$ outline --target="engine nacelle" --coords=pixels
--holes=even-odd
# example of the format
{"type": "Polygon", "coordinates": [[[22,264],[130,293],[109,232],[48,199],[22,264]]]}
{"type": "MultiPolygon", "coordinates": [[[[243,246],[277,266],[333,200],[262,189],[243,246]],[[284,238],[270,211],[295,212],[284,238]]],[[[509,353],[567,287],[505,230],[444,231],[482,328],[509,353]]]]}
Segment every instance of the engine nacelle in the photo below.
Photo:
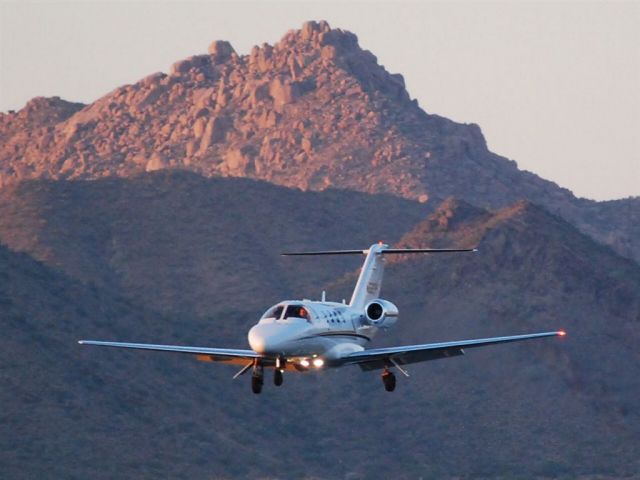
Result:
{"type": "Polygon", "coordinates": [[[392,326],[397,322],[399,314],[397,307],[392,303],[386,300],[376,299],[369,303],[365,308],[365,323],[368,325],[384,329],[390,328],[392,326]]]}

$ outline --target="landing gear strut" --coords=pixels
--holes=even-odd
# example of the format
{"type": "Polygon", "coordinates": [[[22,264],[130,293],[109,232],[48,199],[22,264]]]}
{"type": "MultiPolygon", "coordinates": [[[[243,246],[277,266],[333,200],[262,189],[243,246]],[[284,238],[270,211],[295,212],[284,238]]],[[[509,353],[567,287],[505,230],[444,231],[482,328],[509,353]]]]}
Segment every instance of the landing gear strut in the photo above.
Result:
{"type": "Polygon", "coordinates": [[[382,374],[382,380],[386,391],[390,392],[394,391],[394,390],[396,386],[396,378],[394,374],[390,371],[386,369],[385,370],[382,374]]]}
{"type": "Polygon", "coordinates": [[[275,387],[276,386],[281,386],[283,383],[283,379],[284,363],[287,361],[280,357],[277,357],[276,359],[274,371],[274,376],[273,378],[275,387]]]}
{"type": "Polygon", "coordinates": [[[251,384],[253,394],[260,394],[262,390],[263,382],[264,381],[263,368],[262,364],[258,361],[256,361],[253,367],[252,375],[252,379],[251,384]]]}

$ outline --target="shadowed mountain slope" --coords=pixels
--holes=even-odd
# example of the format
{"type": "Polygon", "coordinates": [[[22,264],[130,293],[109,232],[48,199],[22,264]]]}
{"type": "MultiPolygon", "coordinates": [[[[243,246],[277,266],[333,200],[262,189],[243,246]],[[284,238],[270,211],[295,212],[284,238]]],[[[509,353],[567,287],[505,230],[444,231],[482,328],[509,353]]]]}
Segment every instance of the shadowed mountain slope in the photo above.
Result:
{"type": "Polygon", "coordinates": [[[563,216],[583,231],[631,258],[640,259],[640,234],[631,219],[640,216],[640,199],[626,199],[611,203],[577,199],[569,191],[518,168],[516,163],[489,151],[478,125],[465,125],[425,112],[410,98],[401,75],[388,73],[372,53],[361,48],[354,33],[330,28],[326,22],[307,22],[302,29],[288,32],[276,45],[255,46],[248,55],[238,55],[227,41],[213,42],[208,53],[175,62],[169,74],[155,73],[131,85],[123,85],[86,107],[57,100],[35,99],[19,112],[0,115],[0,185],[27,178],[70,178],[93,179],[108,176],[130,176],[139,172],[172,168],[189,169],[208,176],[234,176],[255,178],[308,191],[335,187],[374,193],[387,193],[437,204],[438,199],[453,196],[483,207],[501,208],[523,197],[563,216]]]}
{"type": "MultiPolygon", "coordinates": [[[[564,329],[570,334],[557,344],[543,342],[470,352],[459,362],[412,366],[410,383],[423,381],[425,390],[447,398],[430,420],[433,432],[443,432],[436,445],[432,444],[425,456],[437,464],[448,463],[450,472],[457,468],[474,475],[488,474],[491,465],[507,477],[515,475],[533,476],[535,471],[548,476],[615,470],[634,472],[640,439],[640,412],[633,397],[640,389],[640,358],[636,346],[640,341],[640,268],[597,244],[563,220],[530,203],[521,202],[492,214],[457,200],[449,200],[396,244],[400,247],[479,247],[477,254],[390,257],[383,294],[401,307],[401,321],[383,344],[410,344],[419,339],[434,341],[564,329]],[[529,467],[509,471],[526,456],[529,467]],[[610,452],[601,457],[602,449],[610,452]]],[[[349,289],[354,276],[343,284],[338,283],[328,292],[338,296],[349,289]]],[[[404,428],[414,430],[416,425],[408,420],[404,428]]]]}
{"type": "Polygon", "coordinates": [[[355,192],[330,190],[323,193],[303,192],[247,179],[206,179],[193,173],[168,171],[142,175],[129,179],[112,178],[92,182],[32,181],[0,189],[0,240],[15,250],[24,251],[47,264],[59,267],[73,277],[128,297],[142,305],[169,313],[206,316],[230,298],[242,303],[242,309],[265,308],[293,292],[304,292],[318,299],[321,285],[358,266],[358,260],[332,259],[320,268],[306,270],[299,264],[283,264],[279,258],[279,252],[304,248],[338,248],[347,243],[363,249],[378,238],[394,242],[426,214],[428,206],[387,195],[374,196],[355,192]]]}
{"type": "Polygon", "coordinates": [[[640,315],[640,267],[587,238],[562,219],[524,201],[493,213],[450,199],[428,217],[419,203],[342,191],[301,192],[243,179],[204,179],[192,174],[160,172],[128,179],[108,179],[95,182],[28,182],[2,191],[0,238],[41,258],[48,266],[0,246],[1,347],[3,424],[8,431],[0,437],[0,463],[11,478],[57,477],[286,478],[546,477],[592,475],[615,478],[636,473],[639,441],[637,398],[640,361],[637,350],[640,315]],[[379,233],[403,246],[480,246],[477,254],[402,257],[388,264],[383,294],[401,308],[400,323],[374,345],[416,343],[567,328],[567,338],[472,350],[464,357],[410,366],[410,379],[400,378],[397,392],[386,394],[376,373],[361,373],[356,367],[310,375],[287,375],[281,390],[269,385],[259,398],[250,394],[246,377],[232,381],[233,368],[201,363],[180,355],[122,351],[77,346],[78,337],[167,343],[246,347],[246,331],[267,304],[284,296],[317,295],[322,283],[344,276],[328,288],[330,298],[345,298],[353,287],[353,266],[323,258],[285,259],[274,255],[282,248],[353,248],[371,243],[371,225],[381,224],[379,233]],[[171,315],[151,314],[149,308],[161,309],[171,315]]]}

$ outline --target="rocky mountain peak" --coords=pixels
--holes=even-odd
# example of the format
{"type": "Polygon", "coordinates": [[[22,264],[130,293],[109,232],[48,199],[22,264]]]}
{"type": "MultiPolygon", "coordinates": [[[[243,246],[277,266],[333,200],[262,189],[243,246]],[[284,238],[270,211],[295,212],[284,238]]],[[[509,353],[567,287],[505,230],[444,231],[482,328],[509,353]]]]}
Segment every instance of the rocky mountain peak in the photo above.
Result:
{"type": "MultiPolygon", "coordinates": [[[[256,46],[248,53],[240,56],[228,41],[214,41],[205,53],[182,59],[171,66],[169,73],[154,73],[131,85],[121,86],[89,105],[75,104],[58,99],[35,99],[19,112],[0,115],[0,186],[28,178],[64,178],[93,179],[111,176],[129,177],[142,172],[169,169],[187,169],[208,177],[217,176],[249,177],[303,190],[348,189],[370,193],[387,193],[422,202],[434,202],[452,196],[489,209],[504,207],[524,197],[562,216],[600,240],[614,246],[621,254],[638,257],[638,238],[617,205],[577,200],[569,191],[518,168],[516,163],[490,152],[478,125],[463,125],[424,111],[410,98],[401,75],[388,72],[369,51],[360,47],[356,34],[330,26],[326,21],[309,21],[298,30],[290,30],[276,44],[256,46]]],[[[635,203],[627,202],[628,209],[637,210],[635,203]]]]}
{"type": "Polygon", "coordinates": [[[215,41],[209,46],[208,53],[189,57],[173,64],[168,75],[163,73],[152,74],[136,83],[120,87],[71,117],[52,116],[51,121],[55,126],[46,140],[8,136],[0,151],[0,174],[5,181],[42,176],[56,178],[94,178],[112,175],[128,176],[137,172],[169,168],[187,168],[205,175],[249,176],[304,189],[323,189],[333,185],[343,186],[341,179],[349,179],[358,190],[416,190],[415,196],[428,196],[417,180],[406,175],[397,175],[397,185],[381,189],[379,175],[365,173],[373,167],[393,168],[394,158],[401,158],[407,164],[410,148],[398,127],[424,114],[408,97],[401,75],[392,75],[379,65],[374,55],[360,48],[355,34],[330,27],[327,22],[306,22],[300,30],[290,31],[276,45],[255,46],[248,55],[238,55],[228,41],[215,41]]]}

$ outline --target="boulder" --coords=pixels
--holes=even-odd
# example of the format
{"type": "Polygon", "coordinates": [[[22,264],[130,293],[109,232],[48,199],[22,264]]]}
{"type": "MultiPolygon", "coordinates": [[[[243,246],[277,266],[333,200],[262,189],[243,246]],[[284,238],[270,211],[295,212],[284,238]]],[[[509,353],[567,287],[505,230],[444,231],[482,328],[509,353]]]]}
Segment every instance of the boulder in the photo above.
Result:
{"type": "Polygon", "coordinates": [[[290,54],[287,59],[287,64],[289,68],[289,73],[293,80],[295,80],[299,77],[302,72],[302,69],[297,60],[293,54],[290,54]]]}
{"type": "Polygon", "coordinates": [[[144,170],[148,172],[160,170],[168,167],[168,162],[166,158],[162,154],[158,152],[154,152],[151,156],[147,163],[144,170]]]}
{"type": "Polygon", "coordinates": [[[272,110],[268,110],[270,111],[265,111],[258,117],[257,122],[258,127],[262,129],[270,128],[276,126],[280,117],[278,113],[272,110]]]}
{"type": "Polygon", "coordinates": [[[226,106],[228,102],[228,96],[226,92],[226,86],[224,78],[222,78],[219,83],[216,95],[216,108],[222,108],[226,106]]]}
{"type": "Polygon", "coordinates": [[[301,141],[301,145],[302,149],[307,155],[311,154],[313,147],[312,139],[304,137],[301,141]]]}
{"type": "Polygon", "coordinates": [[[271,82],[269,88],[269,94],[273,99],[275,108],[279,110],[285,105],[294,102],[298,95],[297,89],[291,82],[281,77],[278,77],[271,82]]]}
{"type": "Polygon", "coordinates": [[[198,118],[194,124],[193,128],[193,132],[196,139],[197,139],[201,138],[205,130],[207,122],[205,118],[201,117],[199,118],[198,118]]]}
{"type": "Polygon", "coordinates": [[[333,45],[340,51],[347,51],[356,50],[358,47],[358,39],[356,35],[350,32],[339,29],[335,29],[323,32],[319,35],[319,41],[320,45],[333,45]]]}
{"type": "Polygon", "coordinates": [[[255,108],[260,102],[269,98],[269,85],[266,83],[262,83],[257,85],[252,85],[249,91],[248,98],[249,104],[251,108],[255,108]]]}
{"type": "Polygon", "coordinates": [[[202,154],[213,144],[223,140],[228,129],[228,122],[220,117],[211,117],[207,123],[203,133],[199,149],[199,153],[202,154]]]}
{"type": "Polygon", "coordinates": [[[185,159],[184,157],[183,162],[188,167],[191,163],[191,159],[190,159],[194,154],[196,150],[196,143],[193,141],[188,141],[185,145],[185,159]]]}
{"type": "Polygon", "coordinates": [[[320,32],[320,25],[315,21],[308,21],[304,23],[300,32],[300,38],[304,41],[308,41],[312,39],[314,35],[320,32]]]}
{"type": "Polygon", "coordinates": [[[230,149],[226,154],[224,158],[226,165],[230,172],[234,172],[238,173],[242,171],[249,164],[249,159],[246,153],[241,149],[230,149]]]}
{"type": "Polygon", "coordinates": [[[191,69],[192,65],[191,61],[189,59],[185,59],[174,63],[171,67],[170,72],[171,75],[178,75],[183,74],[187,72],[191,69]]]}
{"type": "Polygon", "coordinates": [[[223,63],[230,59],[233,56],[237,56],[236,52],[228,41],[223,41],[219,40],[211,43],[209,47],[208,52],[211,58],[214,63],[223,63]]]}

